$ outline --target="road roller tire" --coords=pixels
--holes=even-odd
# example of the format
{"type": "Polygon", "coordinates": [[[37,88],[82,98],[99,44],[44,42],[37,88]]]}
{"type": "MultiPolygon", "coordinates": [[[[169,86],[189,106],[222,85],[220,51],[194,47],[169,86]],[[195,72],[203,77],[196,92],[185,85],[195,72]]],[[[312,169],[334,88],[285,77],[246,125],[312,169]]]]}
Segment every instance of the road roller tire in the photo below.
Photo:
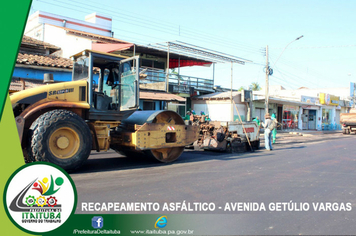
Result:
{"type": "Polygon", "coordinates": [[[30,138],[30,143],[29,156],[37,161],[41,161],[50,162],[61,167],[67,171],[71,171],[81,166],[84,161],[89,157],[92,143],[92,136],[88,126],[81,117],[71,111],[63,110],[52,110],[41,115],[31,126],[30,131],[32,135],[30,138]]]}
{"type": "MultiPolygon", "coordinates": [[[[184,150],[184,146],[182,147],[165,148],[157,149],[147,150],[146,149],[145,154],[151,157],[152,157],[160,162],[167,163],[172,162],[176,160],[180,157],[184,150]]],[[[184,121],[181,116],[180,117],[177,113],[170,111],[166,111],[159,113],[155,118],[152,123],[161,123],[170,125],[181,124],[179,125],[185,124],[184,121]]]]}
{"type": "Polygon", "coordinates": [[[111,148],[120,154],[130,158],[145,159],[147,159],[147,157],[151,160],[156,162],[160,162],[167,163],[177,160],[184,150],[184,147],[177,147],[171,148],[150,150],[146,150],[141,152],[137,152],[130,150],[121,149],[117,147],[113,146],[111,146],[111,148]]]}
{"type": "Polygon", "coordinates": [[[167,163],[172,162],[176,160],[180,157],[184,150],[184,147],[175,147],[171,148],[167,148],[157,149],[148,150],[144,151],[145,154],[159,161],[160,162],[167,163]]]}
{"type": "MultiPolygon", "coordinates": [[[[29,163],[37,161],[33,155],[31,145],[33,134],[33,130],[30,128],[27,135],[28,135],[27,144],[25,148],[24,147],[23,152],[25,163],[29,163]]],[[[35,127],[37,125],[35,124],[37,120],[36,120],[32,123],[31,127],[35,127]]]]}

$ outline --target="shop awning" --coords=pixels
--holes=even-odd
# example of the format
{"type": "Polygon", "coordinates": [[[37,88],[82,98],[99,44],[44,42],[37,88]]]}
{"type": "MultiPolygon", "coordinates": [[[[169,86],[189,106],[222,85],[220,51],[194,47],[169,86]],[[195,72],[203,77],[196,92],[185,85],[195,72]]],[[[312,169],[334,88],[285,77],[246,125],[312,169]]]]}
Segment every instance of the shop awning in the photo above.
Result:
{"type": "Polygon", "coordinates": [[[212,63],[213,62],[200,61],[194,60],[170,59],[169,62],[169,68],[187,67],[188,66],[204,66],[209,67],[212,63]]]}
{"type": "MultiPolygon", "coordinates": [[[[273,97],[271,97],[270,95],[269,100],[270,105],[271,103],[287,105],[302,106],[323,106],[319,104],[308,103],[295,100],[289,100],[281,98],[273,97]]],[[[258,96],[254,97],[253,101],[265,101],[265,97],[263,96],[258,96]]]]}

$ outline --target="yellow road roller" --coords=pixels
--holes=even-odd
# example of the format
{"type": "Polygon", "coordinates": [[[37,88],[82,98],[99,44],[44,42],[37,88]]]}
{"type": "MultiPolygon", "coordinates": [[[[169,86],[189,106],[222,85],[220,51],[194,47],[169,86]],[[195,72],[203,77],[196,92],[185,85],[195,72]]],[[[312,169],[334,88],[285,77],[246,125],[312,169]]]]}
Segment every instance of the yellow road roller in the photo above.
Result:
{"type": "Polygon", "coordinates": [[[185,125],[182,118],[175,112],[166,110],[154,111],[140,111],[139,106],[139,56],[128,58],[118,55],[86,50],[73,56],[72,82],[54,83],[49,83],[43,86],[14,93],[10,96],[24,156],[26,162],[43,161],[54,163],[68,171],[71,171],[81,166],[85,160],[89,157],[91,150],[106,151],[111,148],[128,156],[137,153],[152,157],[161,162],[171,162],[177,159],[182,153],[185,146],[195,141],[198,136],[198,126],[185,125]]]}

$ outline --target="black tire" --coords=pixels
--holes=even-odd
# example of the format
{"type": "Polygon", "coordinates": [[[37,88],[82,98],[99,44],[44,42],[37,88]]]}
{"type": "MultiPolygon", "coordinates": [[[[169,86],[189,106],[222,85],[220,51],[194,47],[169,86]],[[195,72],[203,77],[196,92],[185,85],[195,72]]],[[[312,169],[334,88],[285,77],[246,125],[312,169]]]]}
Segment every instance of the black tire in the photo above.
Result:
{"type": "Polygon", "coordinates": [[[258,141],[254,141],[252,147],[253,145],[254,150],[258,150],[260,147],[260,140],[256,140],[258,141]]]}
{"type": "Polygon", "coordinates": [[[29,130],[28,131],[27,136],[28,140],[27,138],[26,152],[24,151],[25,162],[27,163],[36,162],[36,158],[34,156],[32,152],[31,144],[33,135],[33,131],[32,127],[37,127],[37,126],[39,119],[36,119],[32,124],[29,130]]]}
{"type": "Polygon", "coordinates": [[[231,147],[232,153],[240,153],[245,152],[247,151],[247,147],[246,142],[241,142],[244,140],[238,139],[233,139],[231,142],[231,147]]]}
{"type": "Polygon", "coordinates": [[[91,151],[92,141],[92,136],[88,126],[81,117],[71,111],[63,110],[53,110],[43,114],[31,125],[30,132],[32,132],[32,136],[30,138],[29,156],[37,161],[41,161],[50,162],[61,167],[67,171],[71,171],[81,166],[85,160],[89,157],[91,151]]]}
{"type": "Polygon", "coordinates": [[[253,148],[254,148],[253,145],[253,143],[251,143],[250,144],[247,142],[245,142],[245,150],[247,151],[251,151],[251,147],[253,148]],[[251,144],[251,146],[250,145],[251,144]]]}
{"type": "Polygon", "coordinates": [[[345,129],[343,129],[342,132],[343,134],[347,134],[347,130],[345,129]]]}

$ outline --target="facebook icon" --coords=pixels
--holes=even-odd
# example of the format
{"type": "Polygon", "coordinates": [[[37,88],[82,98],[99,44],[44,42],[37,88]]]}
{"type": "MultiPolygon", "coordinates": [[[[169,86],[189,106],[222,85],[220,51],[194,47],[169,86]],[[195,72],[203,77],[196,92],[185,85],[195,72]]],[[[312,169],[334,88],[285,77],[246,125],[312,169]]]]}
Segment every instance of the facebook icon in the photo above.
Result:
{"type": "Polygon", "coordinates": [[[101,229],[103,226],[103,217],[99,216],[94,216],[92,219],[92,227],[96,229],[101,229]]]}

